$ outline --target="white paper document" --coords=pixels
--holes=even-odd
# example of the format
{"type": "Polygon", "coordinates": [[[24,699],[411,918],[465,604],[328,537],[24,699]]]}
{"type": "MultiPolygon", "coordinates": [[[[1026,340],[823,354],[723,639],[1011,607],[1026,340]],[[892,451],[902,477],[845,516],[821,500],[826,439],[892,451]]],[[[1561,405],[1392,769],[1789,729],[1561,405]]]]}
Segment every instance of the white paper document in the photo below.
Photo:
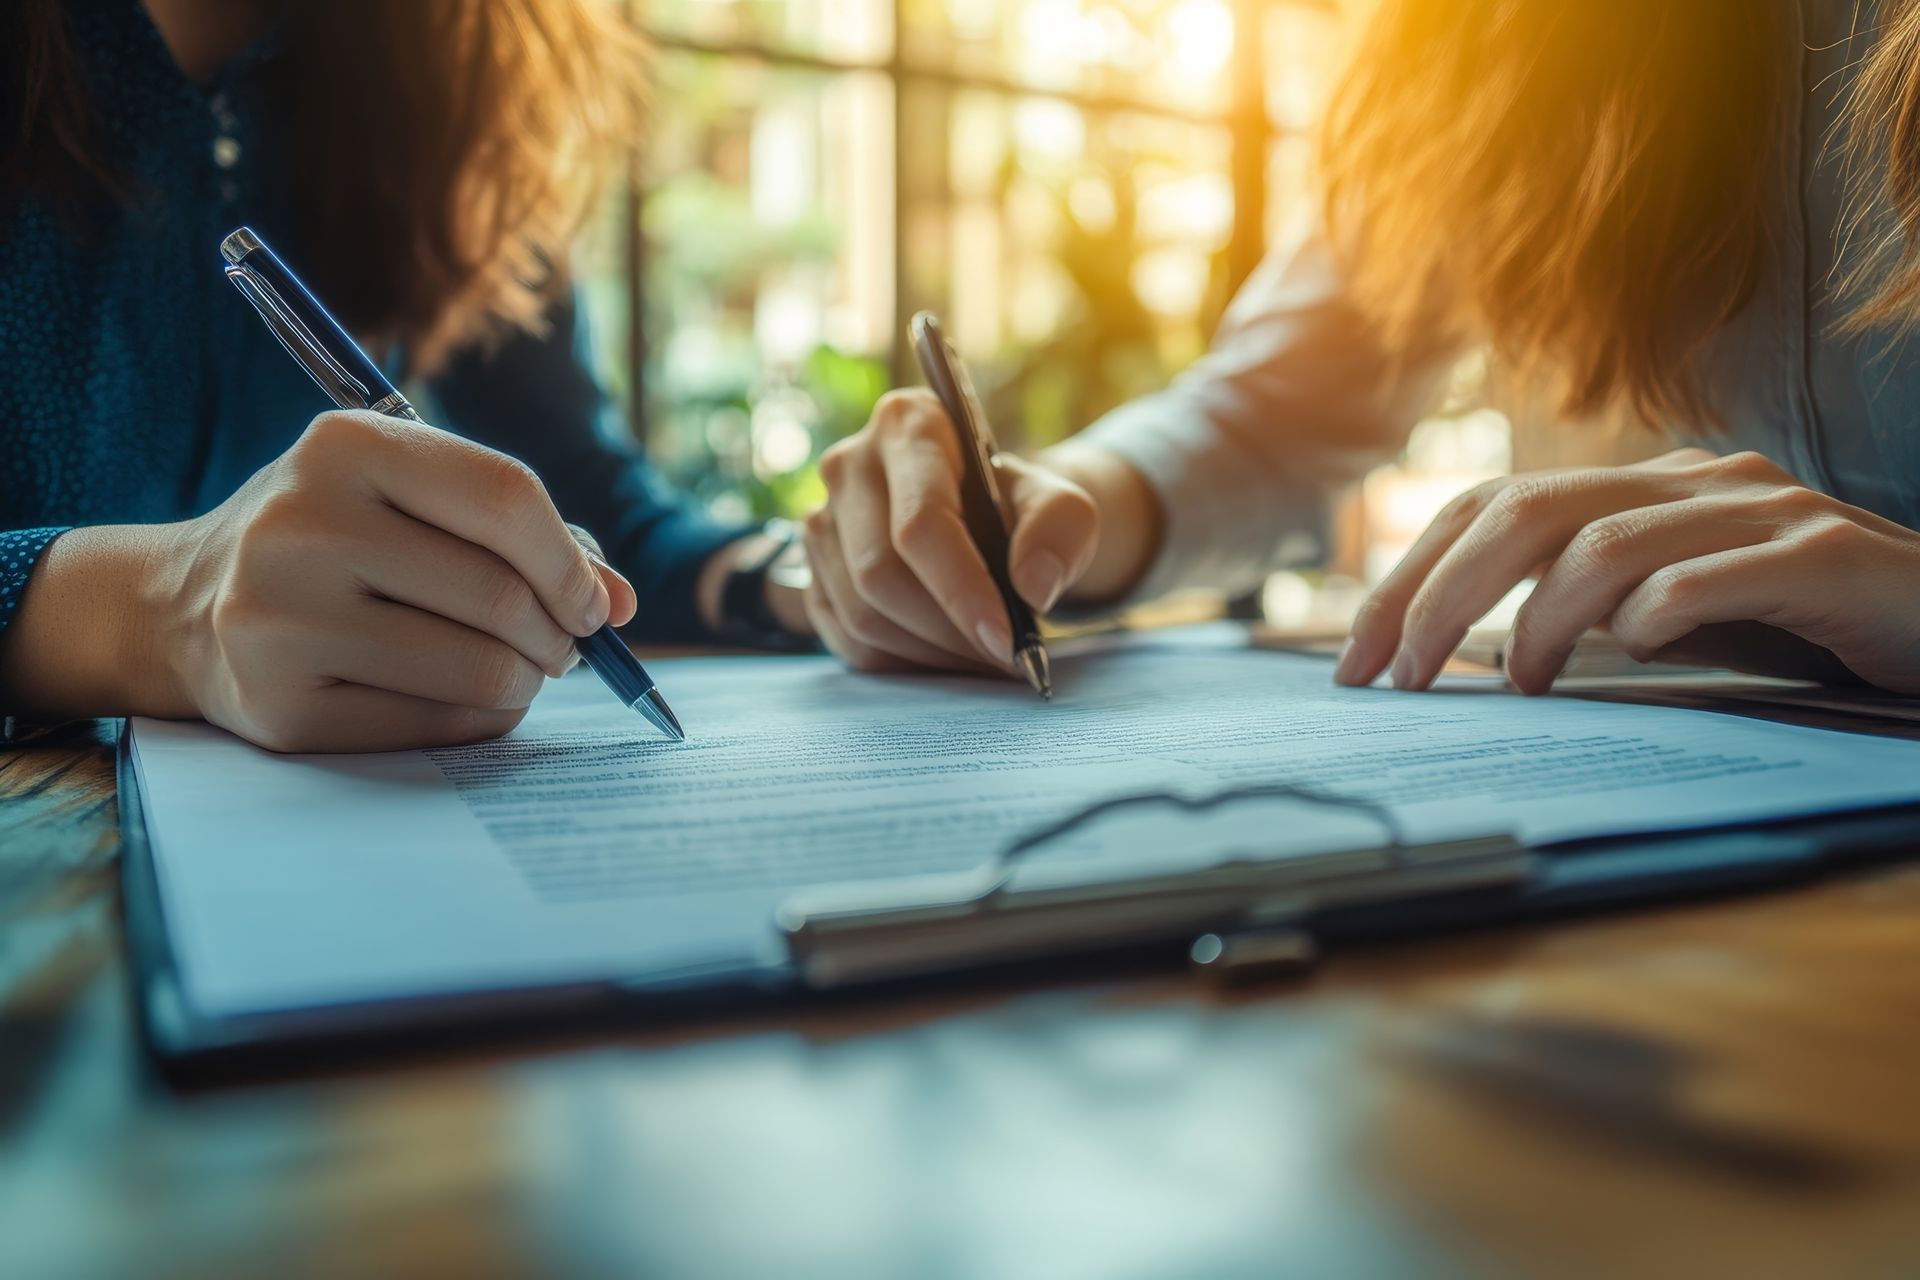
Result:
{"type": "MultiPolygon", "coordinates": [[[[1325,659],[1247,650],[1223,627],[1129,641],[1059,660],[1056,701],[1043,704],[1019,684],[966,678],[876,678],[845,673],[828,659],[720,658],[658,662],[651,669],[689,732],[683,745],[664,740],[583,670],[550,685],[512,736],[476,747],[363,756],[276,757],[204,725],[137,720],[133,748],[170,933],[189,1000],[212,1015],[627,976],[779,954],[771,915],[788,892],[805,886],[975,868],[1020,835],[1106,797],[1158,789],[1198,795],[1241,784],[1283,782],[1387,804],[1414,841],[1510,832],[1532,843],[1759,820],[1920,799],[1920,742],[1875,739],[1689,711],[1520,696],[1482,688],[1420,694],[1334,688],[1325,659]]],[[[1283,823],[1256,811],[1197,823],[1174,815],[1102,825],[1069,855],[1118,867],[1190,856],[1201,842],[1282,857],[1377,839],[1350,815],[1300,810],[1283,823]]]]}

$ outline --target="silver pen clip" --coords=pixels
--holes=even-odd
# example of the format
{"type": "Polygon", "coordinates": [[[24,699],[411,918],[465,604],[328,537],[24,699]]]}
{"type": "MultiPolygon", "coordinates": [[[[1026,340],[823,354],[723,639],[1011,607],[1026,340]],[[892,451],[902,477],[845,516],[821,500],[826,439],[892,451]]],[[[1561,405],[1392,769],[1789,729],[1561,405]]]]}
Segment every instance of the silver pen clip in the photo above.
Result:
{"type": "Polygon", "coordinates": [[[229,263],[224,272],[257,311],[288,352],[302,365],[340,407],[352,409],[373,408],[373,402],[369,390],[331,357],[307,327],[285,305],[271,284],[246,265],[229,263]]]}

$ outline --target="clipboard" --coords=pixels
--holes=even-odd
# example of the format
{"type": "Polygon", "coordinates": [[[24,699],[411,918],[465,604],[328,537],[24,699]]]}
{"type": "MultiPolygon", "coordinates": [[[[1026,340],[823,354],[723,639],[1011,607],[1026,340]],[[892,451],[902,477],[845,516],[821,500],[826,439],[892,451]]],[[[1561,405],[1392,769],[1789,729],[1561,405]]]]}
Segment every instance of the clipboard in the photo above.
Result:
{"type": "MultiPolygon", "coordinates": [[[[540,1039],[611,1034],[863,1002],[1161,972],[1190,959],[1196,935],[1234,928],[1285,929],[1313,944],[1306,950],[1475,929],[1683,898],[1785,886],[1840,869],[1920,853],[1920,804],[1677,834],[1596,840],[1531,850],[1495,839],[1432,852],[1437,874],[1395,886],[1320,866],[1318,891],[1267,896],[1257,905],[1214,893],[1223,877],[1185,886],[1182,911],[1158,913],[1148,928],[1116,927],[1108,910],[1155,888],[1142,881],[1115,886],[1104,900],[1080,902],[1100,928],[1001,932],[989,944],[947,945],[964,934],[978,903],[963,899],[903,901],[871,889],[796,901],[788,927],[796,942],[784,961],[709,965],[585,982],[327,1006],[267,1014],[209,1017],[186,999],[124,722],[117,739],[123,916],[131,970],[130,995],[145,1044],[164,1078],[178,1086],[197,1086],[540,1039]],[[925,929],[931,913],[947,918],[909,962],[875,963],[888,947],[925,929]]],[[[1040,901],[1026,900],[1013,912],[1030,927],[1040,901]]]]}

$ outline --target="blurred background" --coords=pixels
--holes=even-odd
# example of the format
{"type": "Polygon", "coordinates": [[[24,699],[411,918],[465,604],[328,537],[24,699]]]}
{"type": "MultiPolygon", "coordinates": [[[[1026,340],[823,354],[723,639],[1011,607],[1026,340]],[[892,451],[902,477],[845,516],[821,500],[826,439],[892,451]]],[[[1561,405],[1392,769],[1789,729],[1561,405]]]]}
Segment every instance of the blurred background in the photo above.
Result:
{"type": "MultiPolygon", "coordinates": [[[[970,362],[1002,445],[1027,450],[1060,440],[1122,401],[1158,388],[1203,350],[1230,296],[1261,258],[1270,235],[1313,196],[1311,126],[1337,66],[1337,0],[623,0],[656,51],[652,123],[582,265],[604,378],[627,406],[633,429],[669,476],[728,516],[796,514],[823,496],[815,462],[825,446],[858,428],[886,388],[918,381],[902,330],[914,310],[936,309],[970,362]]],[[[1416,432],[1404,456],[1371,477],[1340,509],[1337,552],[1327,574],[1280,574],[1265,595],[1278,621],[1303,623],[1386,569],[1444,500],[1514,461],[1509,419],[1483,406],[1481,370],[1468,361],[1447,406],[1416,432]]]]}

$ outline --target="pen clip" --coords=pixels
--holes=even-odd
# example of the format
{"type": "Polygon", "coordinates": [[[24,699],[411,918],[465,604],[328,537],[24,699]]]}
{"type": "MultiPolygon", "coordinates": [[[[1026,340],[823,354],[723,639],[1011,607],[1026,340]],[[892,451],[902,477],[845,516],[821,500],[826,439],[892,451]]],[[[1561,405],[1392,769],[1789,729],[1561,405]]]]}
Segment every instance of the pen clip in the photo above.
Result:
{"type": "Polygon", "coordinates": [[[245,264],[231,263],[224,269],[226,275],[254,307],[285,348],[311,375],[340,408],[365,409],[373,405],[367,388],[332,357],[307,326],[286,305],[273,285],[245,264]]]}

